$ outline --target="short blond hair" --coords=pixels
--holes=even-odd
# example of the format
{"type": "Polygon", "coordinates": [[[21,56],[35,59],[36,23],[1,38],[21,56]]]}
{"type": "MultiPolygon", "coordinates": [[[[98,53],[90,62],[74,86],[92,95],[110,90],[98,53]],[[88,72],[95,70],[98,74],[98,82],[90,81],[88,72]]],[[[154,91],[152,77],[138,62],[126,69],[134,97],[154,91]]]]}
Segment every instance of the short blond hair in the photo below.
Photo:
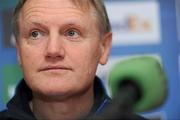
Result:
{"type": "MultiPolygon", "coordinates": [[[[100,29],[102,33],[106,33],[111,31],[111,27],[107,13],[105,6],[102,0],[71,0],[76,6],[81,8],[82,9],[90,9],[92,7],[94,8],[97,15],[97,19],[100,29]]],[[[13,32],[15,36],[16,40],[19,35],[19,27],[18,23],[19,17],[20,12],[24,5],[27,0],[19,0],[19,1],[16,7],[15,8],[13,15],[12,21],[13,25],[13,32]]]]}

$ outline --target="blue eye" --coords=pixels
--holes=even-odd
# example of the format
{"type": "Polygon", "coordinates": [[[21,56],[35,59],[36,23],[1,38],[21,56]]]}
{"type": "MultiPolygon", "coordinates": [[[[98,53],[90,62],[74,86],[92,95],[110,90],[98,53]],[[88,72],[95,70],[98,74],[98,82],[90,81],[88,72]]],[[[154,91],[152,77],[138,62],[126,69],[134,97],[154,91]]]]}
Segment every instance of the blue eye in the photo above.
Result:
{"type": "Polygon", "coordinates": [[[68,32],[69,36],[73,36],[77,34],[76,33],[75,31],[70,31],[68,32]]]}
{"type": "Polygon", "coordinates": [[[42,35],[42,33],[40,31],[36,30],[34,32],[33,30],[30,34],[30,37],[34,40],[39,39],[42,35]]]}
{"type": "Polygon", "coordinates": [[[66,34],[67,36],[73,38],[77,38],[79,35],[78,31],[74,30],[68,30],[66,34]]]}

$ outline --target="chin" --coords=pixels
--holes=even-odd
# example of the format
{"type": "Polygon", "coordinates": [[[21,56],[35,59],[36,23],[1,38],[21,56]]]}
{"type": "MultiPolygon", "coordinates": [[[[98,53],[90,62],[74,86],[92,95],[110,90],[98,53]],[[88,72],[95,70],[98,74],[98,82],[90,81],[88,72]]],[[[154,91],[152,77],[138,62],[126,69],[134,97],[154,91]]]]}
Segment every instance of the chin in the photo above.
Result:
{"type": "Polygon", "coordinates": [[[73,93],[71,91],[58,89],[59,90],[55,89],[50,89],[46,88],[42,89],[40,88],[38,90],[38,88],[33,91],[33,95],[34,97],[49,101],[53,100],[54,101],[59,100],[57,101],[66,99],[71,96],[72,96],[73,93]]]}
{"type": "Polygon", "coordinates": [[[75,95],[80,94],[83,90],[84,92],[86,88],[84,87],[73,87],[73,85],[69,86],[70,85],[60,84],[55,83],[49,84],[44,84],[46,83],[42,84],[32,85],[32,88],[31,88],[33,92],[34,97],[42,98],[44,100],[48,100],[46,101],[53,100],[63,100],[71,97],[75,95]]]}
{"type": "Polygon", "coordinates": [[[60,77],[53,77],[53,80],[52,77],[36,76],[36,77],[29,79],[25,79],[28,81],[26,81],[28,85],[31,89],[33,92],[34,97],[37,97],[49,100],[58,100],[67,99],[69,97],[75,96],[83,94],[89,90],[91,87],[92,89],[92,83],[90,82],[77,81],[73,79],[63,78],[61,77],[63,79],[59,79],[60,77]]]}

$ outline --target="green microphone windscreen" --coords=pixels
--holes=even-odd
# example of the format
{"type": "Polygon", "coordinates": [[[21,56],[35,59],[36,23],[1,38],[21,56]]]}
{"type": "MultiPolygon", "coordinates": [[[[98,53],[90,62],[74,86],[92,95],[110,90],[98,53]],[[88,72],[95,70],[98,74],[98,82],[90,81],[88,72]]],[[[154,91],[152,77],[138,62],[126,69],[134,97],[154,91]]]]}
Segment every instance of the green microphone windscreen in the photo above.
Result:
{"type": "Polygon", "coordinates": [[[132,109],[136,112],[143,112],[148,111],[154,109],[158,107],[164,102],[167,95],[167,83],[165,73],[161,65],[158,60],[152,57],[146,56],[138,56],[140,57],[136,57],[122,61],[116,64],[115,65],[110,72],[109,77],[109,85],[112,95],[112,97],[117,95],[118,93],[119,88],[120,84],[124,82],[127,78],[131,80],[138,86],[142,93],[142,95],[138,101],[136,103],[132,109]]]}

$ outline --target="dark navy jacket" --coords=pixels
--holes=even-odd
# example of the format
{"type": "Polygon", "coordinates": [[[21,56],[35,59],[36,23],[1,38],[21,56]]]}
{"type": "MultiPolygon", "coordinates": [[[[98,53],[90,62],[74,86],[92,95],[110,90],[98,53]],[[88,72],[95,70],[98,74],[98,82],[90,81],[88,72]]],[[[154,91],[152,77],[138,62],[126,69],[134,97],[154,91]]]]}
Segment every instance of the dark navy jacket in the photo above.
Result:
{"type": "MultiPolygon", "coordinates": [[[[29,106],[29,101],[33,100],[32,99],[32,92],[28,86],[26,84],[24,80],[22,80],[17,87],[16,90],[14,97],[9,101],[7,105],[7,109],[1,112],[0,113],[0,120],[36,120],[36,119],[29,106]]],[[[88,116],[98,116],[109,104],[111,100],[108,95],[107,95],[103,85],[98,77],[96,77],[95,80],[94,87],[94,97],[95,101],[93,106],[88,116]]],[[[143,118],[136,116],[138,120],[143,120],[143,118]]],[[[84,119],[86,119],[85,117],[84,119]]]]}

